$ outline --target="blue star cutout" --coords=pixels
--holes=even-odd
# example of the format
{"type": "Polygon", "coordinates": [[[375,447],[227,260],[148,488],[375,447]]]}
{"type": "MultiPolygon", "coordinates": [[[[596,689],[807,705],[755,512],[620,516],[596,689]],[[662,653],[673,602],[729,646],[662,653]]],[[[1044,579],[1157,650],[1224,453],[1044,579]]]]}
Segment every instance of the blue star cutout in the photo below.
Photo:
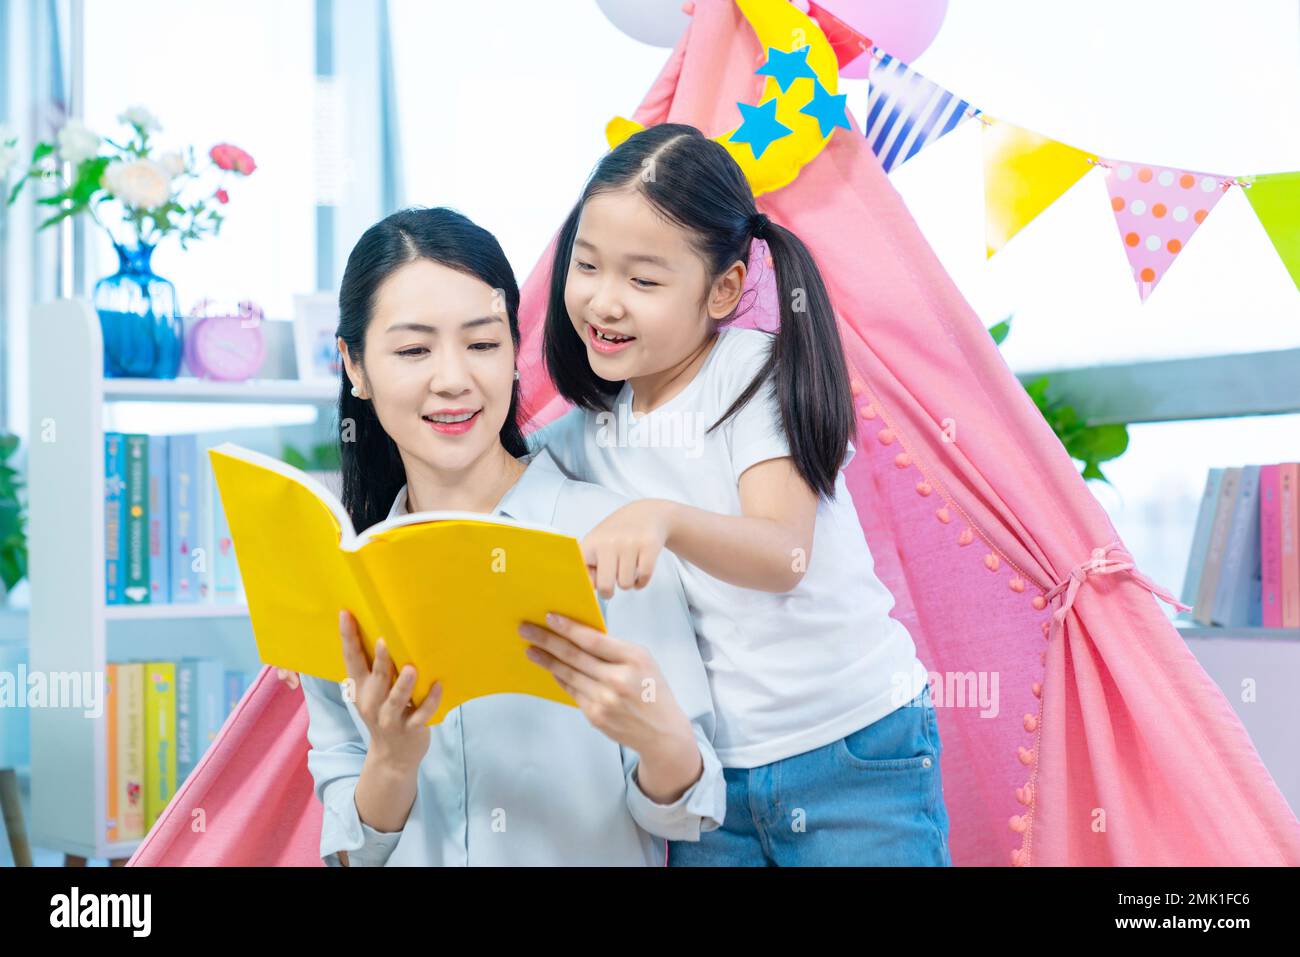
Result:
{"type": "Polygon", "coordinates": [[[847,94],[831,94],[818,79],[815,83],[814,97],[798,112],[817,118],[822,137],[828,136],[837,125],[851,130],[846,114],[846,106],[847,94]]]}
{"type": "Polygon", "coordinates": [[[806,46],[798,50],[787,53],[772,47],[768,47],[768,60],[764,65],[755,71],[756,75],[765,75],[775,78],[781,91],[786,92],[793,81],[801,77],[816,79],[816,74],[808,64],[807,59],[810,47],[806,46]]]}
{"type": "Polygon", "coordinates": [[[793,130],[778,121],[775,115],[778,99],[773,98],[758,106],[741,103],[737,104],[742,114],[743,120],[742,124],[730,137],[730,141],[749,144],[756,159],[760,158],[772,141],[791,134],[793,130]]]}

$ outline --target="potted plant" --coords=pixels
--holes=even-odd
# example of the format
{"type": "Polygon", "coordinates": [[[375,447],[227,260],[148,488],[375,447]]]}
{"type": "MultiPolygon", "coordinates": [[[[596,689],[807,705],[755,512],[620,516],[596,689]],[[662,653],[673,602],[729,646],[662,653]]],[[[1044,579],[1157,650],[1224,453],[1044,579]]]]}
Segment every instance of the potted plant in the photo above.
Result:
{"type": "MultiPolygon", "coordinates": [[[[230,199],[224,182],[231,176],[249,176],[257,167],[249,153],[229,144],[218,144],[209,151],[206,164],[197,164],[192,146],[184,151],[159,149],[151,137],[162,129],[156,118],[143,107],[132,107],[117,117],[128,129],[121,142],[100,136],[76,120],[66,123],[53,143],[41,142],[35,146],[27,169],[10,191],[8,202],[12,204],[28,181],[55,183],[56,191],[35,201],[51,210],[38,229],[48,228],[71,216],[85,215],[107,232],[119,257],[118,272],[97,282],[93,298],[103,329],[105,377],[174,378],[179,371],[183,347],[183,321],[173,284],[153,273],[151,257],[160,240],[175,234],[184,250],[191,241],[218,234],[224,217],[220,210],[230,199]]],[[[15,145],[11,139],[6,148],[11,156],[15,145]]]]}

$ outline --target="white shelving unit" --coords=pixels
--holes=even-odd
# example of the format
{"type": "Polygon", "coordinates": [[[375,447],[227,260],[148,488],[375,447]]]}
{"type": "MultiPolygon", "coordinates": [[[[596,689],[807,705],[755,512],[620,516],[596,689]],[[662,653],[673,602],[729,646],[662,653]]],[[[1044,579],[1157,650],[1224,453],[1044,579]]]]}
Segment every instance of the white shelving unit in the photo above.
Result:
{"type": "MultiPolygon", "coordinates": [[[[110,632],[115,657],[158,655],[161,649],[176,649],[175,658],[191,652],[198,631],[204,652],[223,659],[252,645],[246,606],[207,604],[108,606],[104,601],[103,404],[123,401],[333,405],[338,386],[276,380],[223,383],[194,380],[104,380],[102,373],[102,337],[97,313],[85,300],[62,300],[32,309],[30,326],[29,535],[30,612],[29,617],[30,673],[89,675],[102,682],[109,656],[110,632]],[[166,627],[173,620],[181,626],[175,633],[166,627]]],[[[107,738],[104,718],[86,718],[82,708],[43,707],[31,709],[32,844],[76,857],[109,859],[129,857],[138,842],[106,842],[107,738]]]]}

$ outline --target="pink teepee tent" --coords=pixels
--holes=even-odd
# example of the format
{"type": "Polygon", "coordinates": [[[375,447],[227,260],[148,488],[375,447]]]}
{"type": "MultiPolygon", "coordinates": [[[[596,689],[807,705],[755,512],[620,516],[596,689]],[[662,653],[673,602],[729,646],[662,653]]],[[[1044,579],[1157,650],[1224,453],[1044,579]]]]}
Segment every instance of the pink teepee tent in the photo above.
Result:
{"type": "MultiPolygon", "coordinates": [[[[935,680],[953,861],[960,865],[1300,865],[1300,827],[1223,695],[1200,667],[1153,598],[1174,599],[1135,569],[1105,513],[941,266],[857,128],[839,131],[791,185],[759,197],[761,210],[802,237],[819,261],[839,316],[861,421],[849,482],[878,569],[935,680]]],[[[318,864],[316,849],[306,835],[321,820],[305,765],[305,717],[298,692],[284,690],[267,670],[223,732],[223,736],[132,859],[133,864],[249,863],[318,864]],[[210,830],[196,835],[189,824],[195,804],[205,807],[210,830]]],[[[764,52],[731,0],[697,0],[691,25],[634,117],[639,123],[683,122],[716,136],[735,126],[737,101],[755,103],[763,80],[752,73],[764,52]]],[[[563,411],[541,364],[540,344],[551,249],[523,287],[523,384],[538,426],[563,411]]],[[[760,277],[756,316],[772,315],[760,277]]]]}

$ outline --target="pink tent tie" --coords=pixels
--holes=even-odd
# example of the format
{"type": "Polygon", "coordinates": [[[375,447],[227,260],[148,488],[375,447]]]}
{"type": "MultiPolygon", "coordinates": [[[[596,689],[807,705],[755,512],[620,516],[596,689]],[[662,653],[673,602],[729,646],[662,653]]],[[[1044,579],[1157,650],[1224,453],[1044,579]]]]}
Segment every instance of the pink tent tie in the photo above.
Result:
{"type": "Polygon", "coordinates": [[[1052,634],[1063,627],[1064,618],[1074,603],[1079,589],[1090,573],[1107,574],[1128,571],[1135,580],[1155,596],[1181,611],[1190,611],[1190,607],[1181,602],[1167,590],[1155,583],[1137,570],[1131,555],[1116,540],[1101,548],[1094,548],[1090,559],[1072,568],[1068,578],[1055,586],[1044,595],[1045,599],[1050,602],[1064,591],[1065,597],[1059,608],[1052,615],[1052,634]],[[1118,551],[1124,557],[1116,559],[1106,558],[1111,551],[1118,551]]]}

